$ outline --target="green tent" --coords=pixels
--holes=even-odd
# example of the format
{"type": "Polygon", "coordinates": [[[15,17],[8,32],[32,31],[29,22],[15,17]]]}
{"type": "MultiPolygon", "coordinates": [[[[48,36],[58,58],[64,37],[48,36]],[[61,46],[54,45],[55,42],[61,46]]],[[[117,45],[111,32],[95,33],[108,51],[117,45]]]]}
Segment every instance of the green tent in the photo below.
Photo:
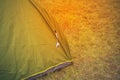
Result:
{"type": "Polygon", "coordinates": [[[0,0],[0,80],[15,80],[34,79],[38,77],[40,77],[48,73],[64,67],[69,65],[72,63],[71,58],[70,52],[69,51],[69,47],[66,40],[64,36],[59,29],[58,25],[53,19],[46,11],[45,9],[41,7],[39,3],[40,3],[39,0],[31,0],[33,1],[27,0],[0,0]]]}

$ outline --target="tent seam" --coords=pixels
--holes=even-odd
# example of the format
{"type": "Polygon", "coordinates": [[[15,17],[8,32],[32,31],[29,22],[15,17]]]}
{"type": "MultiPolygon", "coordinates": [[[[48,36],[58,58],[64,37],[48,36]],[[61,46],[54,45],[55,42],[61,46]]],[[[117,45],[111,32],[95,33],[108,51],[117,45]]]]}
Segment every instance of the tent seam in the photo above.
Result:
{"type": "Polygon", "coordinates": [[[31,77],[33,77],[42,73],[46,72],[48,70],[56,67],[67,62],[72,62],[72,60],[67,60],[67,61],[59,63],[53,66],[47,68],[42,71],[38,72],[35,73],[31,75],[21,79],[21,80],[25,80],[31,77]]]}

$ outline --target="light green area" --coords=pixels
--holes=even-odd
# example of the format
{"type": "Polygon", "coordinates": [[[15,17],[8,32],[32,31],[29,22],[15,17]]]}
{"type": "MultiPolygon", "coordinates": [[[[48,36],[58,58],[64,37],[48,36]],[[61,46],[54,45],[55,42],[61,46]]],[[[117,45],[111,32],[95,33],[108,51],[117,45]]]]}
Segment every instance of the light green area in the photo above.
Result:
{"type": "Polygon", "coordinates": [[[40,73],[44,71],[61,63],[68,62],[66,61],[71,61],[71,57],[70,55],[69,48],[66,41],[64,36],[58,28],[58,25],[54,21],[50,15],[42,8],[39,6],[33,1],[32,2],[28,0],[0,0],[0,80],[21,80],[21,79],[29,76],[33,76],[33,74],[40,73]],[[58,34],[59,38],[58,38],[60,45],[60,47],[56,48],[56,45],[57,39],[55,36],[55,30],[58,34]]]}

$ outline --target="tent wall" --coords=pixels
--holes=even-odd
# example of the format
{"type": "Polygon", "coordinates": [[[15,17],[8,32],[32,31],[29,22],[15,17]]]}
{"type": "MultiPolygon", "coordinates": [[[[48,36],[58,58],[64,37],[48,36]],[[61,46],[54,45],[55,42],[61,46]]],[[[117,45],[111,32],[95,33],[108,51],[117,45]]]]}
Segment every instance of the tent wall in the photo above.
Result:
{"type": "Polygon", "coordinates": [[[56,23],[50,16],[45,9],[41,8],[35,1],[23,0],[1,0],[0,3],[0,50],[0,80],[13,80],[30,79],[36,76],[41,75],[46,73],[51,72],[55,70],[63,67],[67,65],[71,64],[71,58],[68,45],[67,44],[67,43],[63,37],[63,35],[60,31],[56,23]],[[56,48],[56,44],[57,40],[59,40],[60,44],[60,47],[56,48]],[[55,37],[55,32],[53,31],[56,31],[57,32],[59,37],[58,39],[55,37]]]}

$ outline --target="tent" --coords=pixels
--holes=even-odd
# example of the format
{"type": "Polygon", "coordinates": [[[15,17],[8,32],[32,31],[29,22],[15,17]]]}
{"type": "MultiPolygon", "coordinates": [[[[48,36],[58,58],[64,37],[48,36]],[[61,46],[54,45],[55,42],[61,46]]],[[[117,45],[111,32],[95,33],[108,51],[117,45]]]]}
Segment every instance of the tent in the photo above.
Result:
{"type": "Polygon", "coordinates": [[[35,79],[35,78],[43,76],[43,75],[56,70],[72,64],[72,62],[68,44],[64,36],[60,30],[58,25],[55,21],[48,13],[43,7],[41,7],[39,3],[40,3],[39,0],[31,0],[33,1],[27,0],[0,0],[0,80],[24,80],[29,79],[27,80],[35,79]]]}

